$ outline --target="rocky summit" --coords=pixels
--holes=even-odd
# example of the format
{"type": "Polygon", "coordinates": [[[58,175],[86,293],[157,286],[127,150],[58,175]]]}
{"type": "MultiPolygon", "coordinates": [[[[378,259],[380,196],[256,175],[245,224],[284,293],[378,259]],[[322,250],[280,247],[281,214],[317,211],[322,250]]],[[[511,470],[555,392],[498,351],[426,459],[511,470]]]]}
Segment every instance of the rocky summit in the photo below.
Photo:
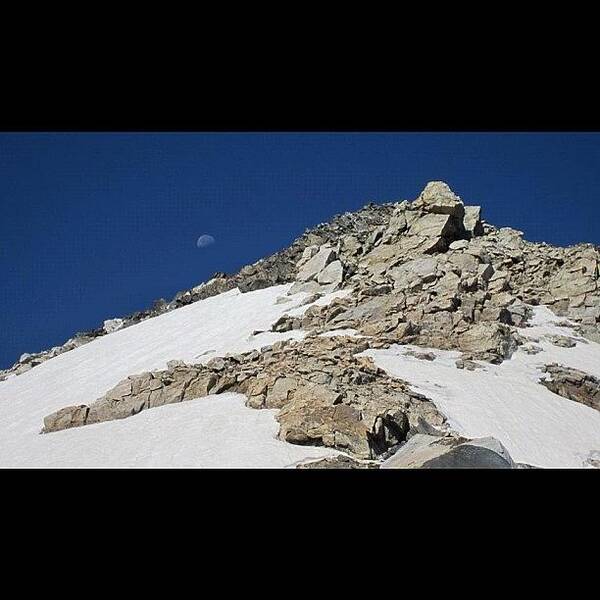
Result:
{"type": "MultiPolygon", "coordinates": [[[[600,340],[599,248],[587,243],[565,248],[524,241],[522,232],[507,227],[497,228],[483,220],[481,206],[466,205],[444,182],[432,181],[414,201],[367,205],[355,213],[345,213],[304,232],[291,246],[232,275],[217,273],[211,280],[128,317],[110,319],[94,331],[79,334],[61,346],[42,353],[24,355],[0,377],[10,379],[64,353],[188,305],[238,289],[242,294],[286,284],[285,291],[276,299],[283,312],[268,328],[251,332],[250,340],[283,335],[279,340],[247,352],[227,353],[199,362],[170,361],[166,368],[132,374],[84,404],[70,404],[67,396],[63,407],[43,417],[42,434],[127,418],[149,409],[229,392],[244,394],[247,406],[255,410],[275,409],[279,439],[290,444],[325,447],[338,454],[297,465],[306,468],[523,468],[528,462],[514,459],[503,442],[485,433],[475,438],[457,430],[458,419],[449,419],[443,405],[412,385],[409,377],[400,378],[381,368],[369,353],[402,347],[415,370],[442,363],[468,381],[521,357],[540,361],[536,386],[561,402],[578,404],[577,410],[600,411],[599,377],[571,365],[544,361],[543,353],[553,346],[568,364],[569,349],[577,347],[589,352],[600,340]],[[551,311],[553,330],[536,333],[538,306],[551,311]],[[304,298],[300,308],[292,301],[300,295],[304,298]]],[[[595,466],[598,460],[588,457],[586,466],[595,466]]]]}

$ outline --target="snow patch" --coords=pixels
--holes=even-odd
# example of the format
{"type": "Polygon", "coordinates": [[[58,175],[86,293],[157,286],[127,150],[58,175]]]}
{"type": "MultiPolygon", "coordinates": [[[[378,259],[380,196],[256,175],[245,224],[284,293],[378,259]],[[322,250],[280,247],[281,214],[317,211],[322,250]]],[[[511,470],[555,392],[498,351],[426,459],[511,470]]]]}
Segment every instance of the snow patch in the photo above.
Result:
{"type": "Polygon", "coordinates": [[[11,452],[10,466],[20,467],[119,468],[127,467],[144,468],[170,467],[215,468],[286,468],[306,460],[336,455],[335,451],[320,448],[292,445],[275,438],[280,425],[275,421],[276,410],[255,410],[245,406],[245,397],[239,393],[222,394],[155,408],[126,419],[106,422],[34,437],[28,440],[28,445],[16,444],[4,449],[11,452]]]}
{"type": "MultiPolygon", "coordinates": [[[[291,303],[277,306],[276,298],[289,290],[289,284],[241,294],[238,289],[205,299],[98,338],[87,344],[53,358],[18,376],[0,382],[0,466],[130,466],[134,463],[144,465],[195,466],[209,464],[202,457],[210,457],[210,465],[226,467],[240,464],[234,442],[236,438],[252,466],[280,466],[288,460],[282,455],[295,457],[292,445],[271,439],[272,449],[282,443],[291,454],[274,454],[273,462],[267,460],[265,431],[269,428],[260,420],[268,417],[271,428],[276,426],[272,413],[239,407],[234,403],[216,400],[189,402],[149,410],[124,420],[88,426],[75,430],[40,435],[44,416],[69,405],[89,404],[129,375],[165,368],[169,360],[181,360],[187,363],[206,362],[216,356],[253,350],[280,340],[305,337],[303,331],[252,333],[258,330],[266,330],[292,306],[301,314],[311,305],[298,306],[309,296],[305,293],[293,294],[291,303]],[[221,436],[228,419],[233,419],[228,435],[230,450],[219,452],[213,447],[217,439],[210,436],[205,422],[222,423],[221,436]],[[248,449],[254,442],[264,449],[254,456],[248,449]],[[194,420],[195,428],[182,424],[189,418],[194,420]],[[152,443],[158,444],[162,451],[151,451],[152,443]],[[148,434],[141,432],[147,426],[148,434]]],[[[301,457],[329,456],[331,451],[301,447],[301,457]]],[[[318,304],[325,304],[340,294],[335,292],[320,299],[318,304]]]]}
{"type": "Polygon", "coordinates": [[[481,363],[485,368],[472,371],[457,369],[454,362],[460,357],[460,352],[425,349],[437,355],[435,362],[423,361],[406,354],[407,350],[423,352],[424,348],[409,345],[393,346],[388,349],[365,351],[363,355],[371,356],[376,364],[391,375],[409,382],[414,389],[430,398],[448,419],[448,425],[460,434],[470,438],[495,437],[506,447],[515,462],[524,462],[541,467],[584,467],[589,465],[589,457],[600,451],[600,412],[581,404],[558,396],[538,383],[542,375],[539,370],[543,365],[554,362],[582,370],[600,378],[600,344],[589,341],[579,342],[572,348],[556,347],[544,337],[557,334],[575,337],[569,327],[558,326],[564,319],[557,318],[547,307],[535,307],[531,326],[519,331],[524,337],[538,339],[543,352],[531,355],[519,350],[508,360],[499,365],[481,363]]]}

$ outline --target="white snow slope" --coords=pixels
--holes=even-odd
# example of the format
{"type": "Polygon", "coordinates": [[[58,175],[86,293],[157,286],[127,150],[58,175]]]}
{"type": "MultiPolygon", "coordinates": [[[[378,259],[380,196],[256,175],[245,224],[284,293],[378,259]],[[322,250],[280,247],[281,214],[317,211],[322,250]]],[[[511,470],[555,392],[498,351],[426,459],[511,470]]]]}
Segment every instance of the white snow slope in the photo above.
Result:
{"type": "Polygon", "coordinates": [[[485,364],[485,370],[470,371],[457,369],[454,361],[461,355],[457,352],[428,349],[438,357],[433,361],[421,360],[405,354],[407,350],[424,350],[410,345],[392,347],[385,350],[370,350],[363,353],[372,357],[376,364],[391,375],[406,380],[414,389],[430,398],[448,419],[448,425],[460,434],[470,438],[492,436],[502,442],[515,461],[548,468],[559,467],[575,468],[588,466],[587,458],[600,458],[600,412],[571,400],[555,395],[538,382],[542,375],[538,367],[554,362],[600,377],[600,345],[577,337],[571,328],[556,326],[560,320],[547,307],[535,307],[531,327],[519,330],[522,335],[529,338],[544,350],[532,356],[520,349],[508,360],[497,366],[485,364]],[[570,348],[556,347],[544,336],[556,334],[577,338],[577,346],[570,348]]]}
{"type": "MultiPolygon", "coordinates": [[[[289,302],[275,304],[278,298],[285,295],[290,286],[283,285],[243,294],[236,289],[198,302],[101,337],[86,345],[53,358],[25,373],[0,382],[0,467],[287,467],[302,460],[335,454],[332,450],[287,444],[275,438],[278,428],[273,410],[257,410],[244,407],[242,395],[225,394],[147,410],[126,419],[40,435],[44,416],[68,405],[87,404],[98,398],[124,378],[135,373],[166,368],[167,360],[179,359],[189,363],[205,362],[216,356],[247,351],[290,338],[301,339],[305,333],[298,331],[252,335],[255,330],[267,330],[281,316],[289,312],[301,313],[311,305],[299,306],[308,294],[295,294],[289,302]]],[[[314,304],[325,304],[346,293],[338,292],[322,297],[314,304]]]]}
{"type": "MultiPolygon", "coordinates": [[[[167,360],[178,359],[188,362],[205,362],[214,357],[269,345],[280,339],[304,337],[302,331],[251,333],[267,329],[283,314],[300,314],[311,305],[300,306],[307,294],[295,294],[289,301],[276,303],[288,292],[289,284],[243,294],[236,289],[176,310],[113,333],[47,361],[25,373],[0,383],[0,467],[290,467],[301,461],[336,454],[329,449],[292,445],[277,439],[276,410],[256,410],[245,407],[243,395],[228,393],[147,410],[134,417],[41,435],[44,416],[64,406],[92,402],[128,375],[166,367],[167,360]]],[[[402,346],[364,352],[392,375],[406,380],[418,391],[430,398],[447,417],[450,428],[467,437],[495,436],[506,446],[514,460],[542,467],[584,467],[590,458],[600,458],[600,412],[552,393],[539,383],[540,367],[553,361],[600,377],[600,345],[580,338],[574,348],[555,347],[545,336],[556,334],[577,337],[570,328],[557,326],[559,319],[545,307],[535,307],[532,326],[519,331],[543,349],[533,356],[519,349],[510,360],[474,371],[458,370],[454,364],[460,353],[428,349],[438,357],[433,361],[420,360],[405,353],[414,346],[402,346]]],[[[338,292],[321,298],[315,304],[325,304],[346,292],[338,292]]],[[[356,335],[354,331],[341,330],[337,334],[356,335]]]]}

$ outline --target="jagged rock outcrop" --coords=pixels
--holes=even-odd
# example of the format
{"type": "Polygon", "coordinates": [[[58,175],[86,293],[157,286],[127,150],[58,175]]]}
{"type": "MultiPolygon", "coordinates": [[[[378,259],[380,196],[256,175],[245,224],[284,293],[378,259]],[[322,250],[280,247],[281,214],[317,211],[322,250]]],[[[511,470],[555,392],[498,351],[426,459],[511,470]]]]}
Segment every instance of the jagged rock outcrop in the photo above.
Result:
{"type": "Polygon", "coordinates": [[[548,376],[540,380],[540,383],[553,392],[563,397],[583,404],[597,410],[600,410],[600,380],[595,377],[580,370],[553,363],[545,366],[541,371],[548,376]]]}
{"type": "MultiPolygon", "coordinates": [[[[444,349],[460,349],[467,364],[474,359],[500,362],[509,357],[521,342],[517,329],[526,326],[531,314],[531,304],[545,303],[576,322],[579,333],[595,338],[600,328],[600,294],[598,290],[598,250],[586,245],[549,251],[548,245],[523,242],[521,232],[508,228],[497,229],[482,222],[480,207],[467,207],[443,182],[430,182],[414,203],[402,202],[394,205],[386,223],[372,229],[369,236],[346,235],[339,240],[334,255],[330,245],[312,248],[310,256],[324,256],[339,263],[343,276],[336,280],[339,287],[352,289],[351,295],[324,308],[313,308],[301,319],[284,319],[286,328],[319,329],[353,328],[364,335],[381,337],[387,342],[410,343],[444,349]],[[576,299],[566,303],[573,293],[576,299]]],[[[305,290],[304,257],[298,264],[302,276],[289,293],[305,290]]],[[[310,292],[331,291],[331,288],[319,287],[319,270],[312,273],[310,292]]],[[[321,260],[317,268],[326,269],[325,261],[321,260]]]]}
{"type": "Polygon", "coordinates": [[[279,408],[280,438],[296,444],[322,445],[346,451],[359,458],[373,458],[418,432],[432,433],[444,431],[444,418],[426,398],[414,392],[403,382],[390,377],[374,365],[370,358],[356,355],[368,348],[366,341],[345,337],[321,337],[314,335],[301,342],[279,342],[262,350],[238,355],[214,358],[205,365],[176,365],[167,370],[130,376],[97,400],[86,406],[66,407],[44,418],[44,433],[132,416],[143,410],[228,391],[244,393],[248,399],[247,404],[254,408],[279,408]]]}

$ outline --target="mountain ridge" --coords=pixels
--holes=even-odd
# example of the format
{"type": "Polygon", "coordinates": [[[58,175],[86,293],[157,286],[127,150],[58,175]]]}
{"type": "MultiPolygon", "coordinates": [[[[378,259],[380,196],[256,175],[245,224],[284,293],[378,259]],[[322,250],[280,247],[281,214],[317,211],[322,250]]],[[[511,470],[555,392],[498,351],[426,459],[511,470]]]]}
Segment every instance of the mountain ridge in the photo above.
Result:
{"type": "MultiPolygon", "coordinates": [[[[155,301],[151,307],[122,317],[104,320],[103,325],[92,330],[77,333],[63,344],[41,352],[23,354],[13,365],[0,373],[0,381],[8,376],[23,373],[49,359],[87,343],[101,336],[186,305],[238,287],[243,292],[294,281],[297,259],[308,245],[321,244],[334,241],[337,236],[359,233],[360,228],[379,227],[389,221],[392,213],[408,201],[379,203],[370,202],[357,211],[341,213],[333,216],[331,220],[307,229],[287,247],[242,268],[234,274],[216,272],[210,280],[178,293],[168,302],[161,298],[155,301]]],[[[444,182],[431,182],[412,204],[413,208],[427,208],[427,201],[422,199],[437,194],[439,206],[433,205],[432,214],[442,214],[446,211],[451,211],[456,198],[459,206],[463,203],[444,182]]],[[[456,239],[467,239],[472,232],[476,237],[482,235],[485,227],[486,234],[496,231],[512,232],[521,237],[523,232],[508,227],[496,228],[481,218],[481,207],[468,205],[463,208],[467,214],[466,220],[476,232],[466,230],[456,239]]],[[[568,246],[554,246],[541,242],[525,242],[542,247],[564,250],[592,249],[598,254],[598,246],[584,242],[568,246]]]]}
{"type": "MultiPolygon", "coordinates": [[[[467,205],[443,182],[430,182],[413,202],[370,204],[353,213],[345,213],[306,231],[287,248],[229,275],[221,274],[130,322],[105,322],[104,333],[91,339],[99,350],[127,342],[128,352],[142,352],[136,365],[144,368],[114,382],[110,390],[98,383],[93,396],[75,393],[84,403],[68,405],[68,396],[52,399],[53,411],[43,415],[43,439],[69,429],[86,430],[129,418],[147,410],[232,392],[244,396],[247,408],[277,410],[278,439],[297,446],[319,447],[339,453],[319,460],[317,466],[373,467],[388,463],[392,468],[478,466],[518,468],[524,463],[550,467],[553,460],[569,466],[596,466],[600,431],[600,353],[599,249],[592,244],[558,247],[523,240],[520,230],[493,227],[482,219],[480,207],[467,205]],[[176,323],[185,318],[193,328],[176,329],[190,349],[173,346],[186,359],[162,354],[149,363],[136,342],[147,331],[158,344],[172,339],[176,323]],[[213,329],[215,337],[228,332],[232,344],[190,352],[197,327],[213,329]],[[243,326],[220,312],[219,306],[251,306],[254,316],[243,326]],[[543,431],[550,432],[563,446],[554,447],[543,431]],[[195,314],[210,314],[212,321],[195,321],[195,314]],[[562,433],[563,423],[570,423],[573,433],[562,433]],[[541,434],[532,423],[545,423],[541,434]],[[161,335],[151,333],[160,323],[161,335]],[[269,298],[263,308],[260,298],[269,298]]],[[[103,357],[84,343],[78,355],[103,357]]]]}

